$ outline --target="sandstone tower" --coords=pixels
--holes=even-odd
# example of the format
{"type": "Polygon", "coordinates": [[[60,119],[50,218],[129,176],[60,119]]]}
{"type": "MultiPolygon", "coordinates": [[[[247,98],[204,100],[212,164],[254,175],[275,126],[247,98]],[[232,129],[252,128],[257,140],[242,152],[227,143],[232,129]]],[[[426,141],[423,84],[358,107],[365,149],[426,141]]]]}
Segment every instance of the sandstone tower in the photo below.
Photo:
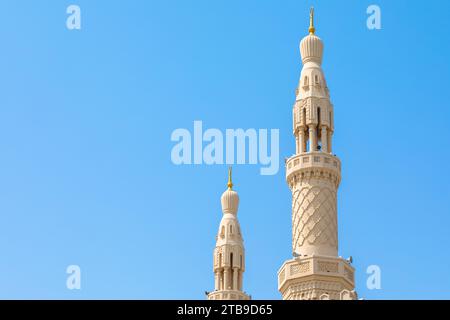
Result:
{"type": "Polygon", "coordinates": [[[351,262],[338,257],[337,206],[337,191],[341,177],[341,162],[332,152],[332,141],[334,129],[334,112],[322,67],[323,41],[315,35],[314,21],[314,12],[311,8],[309,34],[299,43],[303,66],[296,94],[296,100],[293,107],[293,131],[296,142],[296,153],[286,161],[286,180],[292,192],[292,248],[294,257],[283,264],[278,273],[278,288],[284,300],[295,299],[356,299],[354,288],[354,269],[351,262]]]}
{"type": "Polygon", "coordinates": [[[213,292],[208,293],[208,300],[249,300],[250,298],[243,290],[243,274],[245,270],[245,254],[242,235],[237,215],[239,200],[239,196],[232,188],[233,186],[230,167],[228,181],[228,188],[222,195],[221,200],[223,215],[216,238],[216,245],[213,256],[214,256],[213,267],[215,279],[215,288],[213,292]]]}

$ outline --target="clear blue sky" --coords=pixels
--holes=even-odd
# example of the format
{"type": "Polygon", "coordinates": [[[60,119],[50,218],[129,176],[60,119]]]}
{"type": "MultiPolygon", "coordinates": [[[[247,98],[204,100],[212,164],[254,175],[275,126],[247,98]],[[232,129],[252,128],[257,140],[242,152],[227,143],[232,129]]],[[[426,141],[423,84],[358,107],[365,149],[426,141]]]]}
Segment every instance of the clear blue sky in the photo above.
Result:
{"type": "MultiPolygon", "coordinates": [[[[315,5],[317,34],[325,41],[324,68],[335,109],[334,150],[344,164],[338,202],[340,255],[354,257],[358,295],[367,299],[426,298],[450,298],[450,167],[449,88],[450,82],[449,1],[372,1],[119,1],[38,1],[10,0],[0,3],[0,224],[0,298],[93,298],[204,299],[204,291],[213,289],[212,252],[221,215],[220,197],[226,186],[226,166],[174,166],[170,159],[172,131],[177,128],[192,128],[194,120],[202,120],[205,128],[280,128],[280,159],[294,152],[291,111],[301,66],[298,45],[307,30],[309,5],[315,5]],[[66,27],[66,7],[74,2],[82,9],[82,30],[70,32],[66,27]],[[382,9],[382,31],[369,31],[366,27],[366,7],[377,3],[382,9]],[[66,290],[66,266],[77,263],[82,269],[82,290],[66,290]],[[374,263],[382,269],[382,290],[367,290],[365,269],[374,263]]],[[[261,176],[256,165],[234,166],[235,188],[241,196],[239,215],[248,256],[244,288],[256,299],[278,299],[276,271],[291,254],[291,194],[285,182],[283,167],[275,176],[261,176]]]]}

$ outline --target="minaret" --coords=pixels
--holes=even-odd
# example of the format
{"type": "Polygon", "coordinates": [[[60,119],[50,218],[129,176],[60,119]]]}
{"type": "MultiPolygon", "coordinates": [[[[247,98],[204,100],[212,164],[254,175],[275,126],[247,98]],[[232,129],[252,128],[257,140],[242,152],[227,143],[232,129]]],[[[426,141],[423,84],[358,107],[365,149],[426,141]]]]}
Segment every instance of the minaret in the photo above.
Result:
{"type": "Polygon", "coordinates": [[[214,255],[213,268],[215,279],[215,288],[213,292],[208,293],[208,300],[249,300],[250,298],[243,290],[243,274],[245,270],[245,254],[242,235],[237,215],[239,200],[238,194],[233,190],[232,175],[231,167],[229,169],[227,189],[222,195],[221,200],[223,215],[216,238],[216,246],[214,250],[214,255]]]}
{"type": "Polygon", "coordinates": [[[354,284],[354,269],[351,262],[338,257],[337,204],[337,191],[341,177],[341,162],[332,152],[332,140],[334,129],[334,112],[327,85],[321,65],[322,61],[323,41],[315,35],[314,12],[311,7],[309,34],[300,42],[300,49],[303,65],[293,108],[293,132],[296,143],[296,153],[286,161],[286,180],[292,192],[292,241],[293,259],[286,261],[278,272],[278,287],[284,300],[301,299],[355,299],[354,284]]]}

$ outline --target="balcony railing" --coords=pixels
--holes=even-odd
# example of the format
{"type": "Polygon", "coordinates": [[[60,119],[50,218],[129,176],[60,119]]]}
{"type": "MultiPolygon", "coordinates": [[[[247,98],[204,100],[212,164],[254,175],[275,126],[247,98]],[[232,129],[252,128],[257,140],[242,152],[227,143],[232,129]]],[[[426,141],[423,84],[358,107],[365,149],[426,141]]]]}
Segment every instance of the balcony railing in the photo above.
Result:
{"type": "Polygon", "coordinates": [[[341,164],[339,159],[331,154],[326,153],[322,152],[313,152],[311,153],[305,153],[296,155],[290,158],[286,162],[286,176],[289,176],[291,173],[300,169],[309,168],[325,168],[339,171],[340,173],[341,168],[341,164]]]}

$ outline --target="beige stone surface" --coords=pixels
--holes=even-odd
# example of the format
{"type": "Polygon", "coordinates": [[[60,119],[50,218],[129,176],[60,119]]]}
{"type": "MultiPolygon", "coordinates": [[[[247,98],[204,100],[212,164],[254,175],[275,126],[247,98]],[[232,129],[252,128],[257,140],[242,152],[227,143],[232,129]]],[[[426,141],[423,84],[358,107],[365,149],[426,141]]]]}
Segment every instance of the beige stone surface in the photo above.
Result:
{"type": "Polygon", "coordinates": [[[236,191],[232,189],[233,185],[231,179],[231,168],[229,174],[228,188],[223,194],[221,198],[222,209],[223,215],[216,238],[216,245],[213,255],[213,267],[215,283],[214,291],[208,294],[208,300],[249,300],[250,298],[243,290],[243,277],[245,269],[245,253],[240,225],[237,217],[237,213],[239,204],[239,197],[236,191]]]}
{"type": "Polygon", "coordinates": [[[341,162],[332,152],[332,141],[334,129],[334,111],[324,73],[321,66],[324,48],[322,40],[316,35],[312,16],[310,22],[310,34],[301,40],[300,49],[303,65],[296,94],[296,100],[293,107],[293,132],[296,143],[296,153],[286,161],[286,181],[292,193],[292,249],[294,258],[285,262],[278,272],[278,287],[283,299],[289,300],[298,299],[346,300],[357,298],[354,281],[354,270],[350,262],[338,256],[337,192],[341,178],[341,162]]]}

